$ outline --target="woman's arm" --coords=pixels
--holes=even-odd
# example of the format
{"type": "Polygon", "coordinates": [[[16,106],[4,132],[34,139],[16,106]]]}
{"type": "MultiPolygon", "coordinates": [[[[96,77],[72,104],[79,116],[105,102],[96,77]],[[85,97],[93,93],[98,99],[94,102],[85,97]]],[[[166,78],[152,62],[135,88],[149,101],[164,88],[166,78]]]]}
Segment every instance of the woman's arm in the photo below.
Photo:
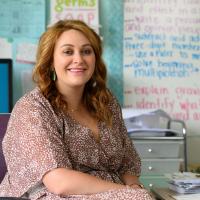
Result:
{"type": "Polygon", "coordinates": [[[128,185],[134,188],[143,188],[143,185],[140,183],[139,178],[138,176],[135,176],[128,173],[124,173],[126,174],[122,175],[122,178],[121,176],[123,183],[124,181],[125,185],[128,185]]]}
{"type": "Polygon", "coordinates": [[[64,168],[57,168],[46,173],[43,178],[43,182],[44,184],[50,192],[63,196],[71,194],[93,194],[95,193],[107,191],[111,189],[121,189],[126,187],[125,185],[113,183],[113,182],[106,181],[94,176],[88,174],[73,170],[64,168]]]}

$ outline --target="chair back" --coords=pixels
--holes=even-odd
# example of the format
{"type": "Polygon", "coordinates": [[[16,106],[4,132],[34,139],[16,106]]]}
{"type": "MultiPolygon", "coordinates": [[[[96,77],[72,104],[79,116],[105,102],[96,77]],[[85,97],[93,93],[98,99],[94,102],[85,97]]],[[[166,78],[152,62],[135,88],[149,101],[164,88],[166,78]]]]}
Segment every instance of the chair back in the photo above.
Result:
{"type": "Polygon", "coordinates": [[[6,164],[5,161],[3,154],[2,145],[2,141],[5,134],[7,128],[7,124],[10,116],[10,113],[0,113],[0,184],[3,179],[7,170],[6,164]]]}

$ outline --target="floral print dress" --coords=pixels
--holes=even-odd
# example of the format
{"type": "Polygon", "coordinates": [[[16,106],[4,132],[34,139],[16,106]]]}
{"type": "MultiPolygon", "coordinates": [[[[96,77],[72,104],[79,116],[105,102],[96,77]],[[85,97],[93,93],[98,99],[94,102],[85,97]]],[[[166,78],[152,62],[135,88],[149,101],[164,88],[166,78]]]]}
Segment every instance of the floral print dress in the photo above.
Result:
{"type": "Polygon", "coordinates": [[[129,187],[118,190],[111,190],[95,194],[87,195],[68,195],[63,197],[50,193],[41,181],[44,174],[50,170],[57,168],[67,168],[76,170],[90,174],[115,183],[122,183],[120,176],[126,172],[136,175],[140,175],[141,164],[140,159],[131,141],[128,137],[127,132],[122,117],[120,106],[114,97],[112,101],[109,105],[113,115],[113,124],[112,128],[107,127],[105,123],[101,121],[98,122],[98,126],[100,135],[100,142],[96,141],[90,129],[80,124],[69,115],[65,115],[61,112],[55,112],[47,99],[41,93],[37,87],[21,98],[16,104],[11,114],[6,134],[3,141],[3,149],[8,171],[0,185],[0,196],[13,196],[18,197],[22,195],[31,199],[54,200],[66,199],[67,200],[107,200],[105,199],[119,200],[131,199],[144,200],[153,199],[145,189],[133,189],[129,187]]]}

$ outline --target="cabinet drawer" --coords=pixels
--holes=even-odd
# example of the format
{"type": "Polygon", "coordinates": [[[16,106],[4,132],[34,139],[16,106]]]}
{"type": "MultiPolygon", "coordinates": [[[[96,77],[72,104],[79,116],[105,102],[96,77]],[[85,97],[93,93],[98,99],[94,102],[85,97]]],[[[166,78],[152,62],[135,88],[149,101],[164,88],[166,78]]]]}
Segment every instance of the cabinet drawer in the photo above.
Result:
{"type": "Polygon", "coordinates": [[[140,180],[145,187],[146,189],[150,190],[154,187],[164,187],[162,188],[166,187],[164,188],[168,187],[168,181],[167,183],[168,179],[166,177],[162,176],[154,176],[150,177],[142,176],[141,175],[140,180]]]}
{"type": "Polygon", "coordinates": [[[142,175],[161,175],[167,173],[171,173],[178,172],[180,168],[180,163],[184,160],[182,159],[142,159],[142,175]]]}
{"type": "Polygon", "coordinates": [[[178,158],[179,156],[179,151],[182,144],[182,142],[180,141],[164,141],[166,142],[161,141],[157,142],[153,141],[134,141],[134,144],[141,158],[178,158]]]}

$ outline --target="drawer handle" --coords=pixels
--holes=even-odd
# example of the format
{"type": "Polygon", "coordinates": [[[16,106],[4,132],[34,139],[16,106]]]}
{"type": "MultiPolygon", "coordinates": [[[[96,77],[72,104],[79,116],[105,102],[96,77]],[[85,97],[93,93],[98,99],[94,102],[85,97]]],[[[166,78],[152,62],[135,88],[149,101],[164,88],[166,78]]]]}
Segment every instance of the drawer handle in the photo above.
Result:
{"type": "Polygon", "coordinates": [[[150,149],[149,147],[148,152],[151,153],[152,151],[151,147],[150,149]]]}
{"type": "Polygon", "coordinates": [[[150,166],[148,167],[149,171],[152,171],[153,168],[154,167],[150,166]]]}
{"type": "Polygon", "coordinates": [[[150,182],[149,187],[153,187],[153,184],[151,183],[150,182]]]}

